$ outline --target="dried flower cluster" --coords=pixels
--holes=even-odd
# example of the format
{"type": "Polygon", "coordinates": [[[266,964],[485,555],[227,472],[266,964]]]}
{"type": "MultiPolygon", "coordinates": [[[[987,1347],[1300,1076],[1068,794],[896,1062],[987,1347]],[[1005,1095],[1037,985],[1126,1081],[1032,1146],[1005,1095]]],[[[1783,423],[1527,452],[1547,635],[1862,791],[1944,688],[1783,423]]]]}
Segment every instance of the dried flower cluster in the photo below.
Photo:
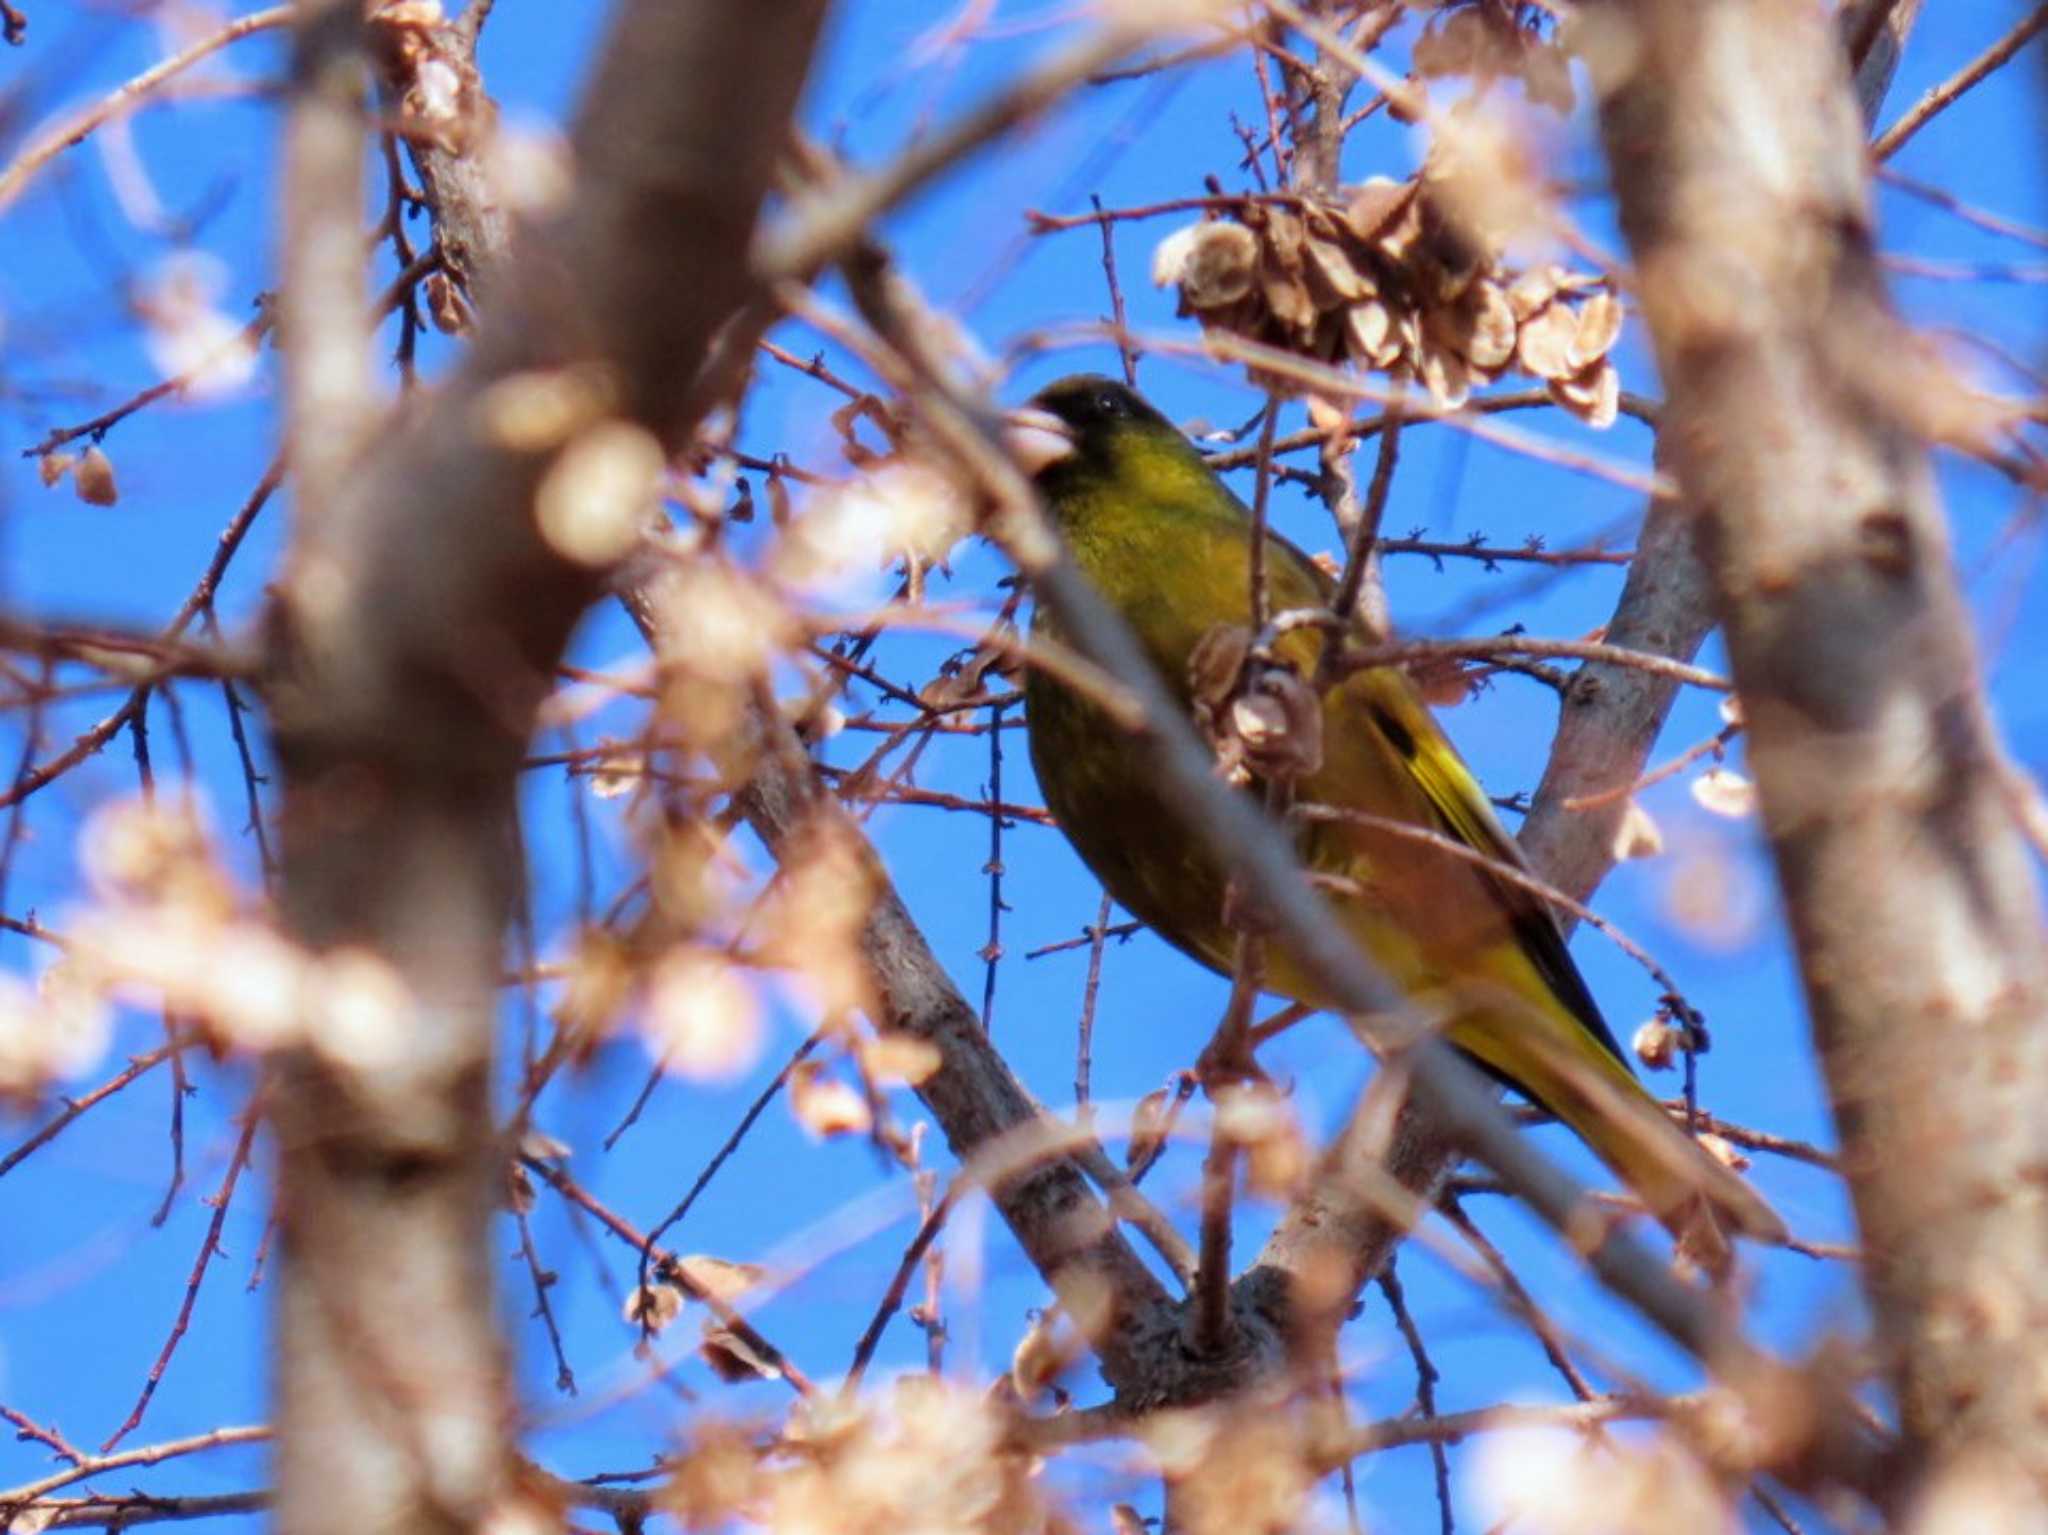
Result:
{"type": "Polygon", "coordinates": [[[215,857],[210,829],[199,806],[131,799],[108,804],[91,817],[81,839],[80,860],[94,903],[66,919],[67,952],[33,985],[0,975],[0,1093],[25,1098],[96,1063],[109,1044],[113,1003],[158,1007],[199,1027],[209,1047],[224,1053],[307,1047],[332,1064],[366,1076],[380,1071],[402,1056],[415,1005],[403,981],[387,961],[356,947],[315,954],[287,940],[264,918],[215,857]]]}
{"type": "Polygon", "coordinates": [[[1244,626],[1218,625],[1204,634],[1188,660],[1189,682],[1195,726],[1217,757],[1219,775],[1240,786],[1257,777],[1290,783],[1319,771],[1323,754],[1321,701],[1313,688],[1289,665],[1254,651],[1255,635],[1244,626]]]}
{"type": "Polygon", "coordinates": [[[1075,1528],[1044,1496],[1035,1460],[1004,1448],[1005,1417],[979,1394],[938,1378],[909,1375],[888,1389],[854,1398],[818,1397],[800,1408],[778,1440],[748,1434],[732,1427],[708,1426],[676,1461],[679,1469],[663,1494],[666,1510],[687,1530],[726,1529],[735,1519],[787,1535],[856,1531],[865,1535],[1049,1535],[1075,1528]]]}
{"type": "MultiPolygon", "coordinates": [[[[1429,170],[1403,183],[1375,177],[1339,203],[1306,197],[1244,198],[1218,215],[1179,230],[1157,247],[1153,279],[1177,287],[1182,313],[1195,315],[1206,331],[1229,333],[1322,363],[1350,363],[1397,380],[1418,379],[1438,408],[1458,408],[1473,388],[1517,369],[1542,381],[1560,404],[1596,427],[1612,423],[1619,407],[1619,376],[1608,356],[1620,335],[1623,308],[1604,280],[1548,264],[1512,275],[1501,265],[1499,246],[1453,209],[1452,177],[1429,170]]],[[[1269,387],[1299,387],[1299,380],[1264,377],[1269,387]]]]}

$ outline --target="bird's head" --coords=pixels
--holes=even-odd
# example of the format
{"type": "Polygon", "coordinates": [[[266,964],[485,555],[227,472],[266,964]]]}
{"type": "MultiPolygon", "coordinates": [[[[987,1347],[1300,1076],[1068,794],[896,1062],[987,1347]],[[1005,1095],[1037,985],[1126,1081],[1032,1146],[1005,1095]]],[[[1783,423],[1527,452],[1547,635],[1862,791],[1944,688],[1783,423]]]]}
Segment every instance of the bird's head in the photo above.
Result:
{"type": "Polygon", "coordinates": [[[1041,390],[1024,410],[1012,414],[1009,443],[1019,461],[1048,493],[1079,478],[1100,482],[1157,472],[1165,463],[1200,462],[1198,453],[1173,424],[1127,385],[1102,375],[1069,375],[1041,390]]]}

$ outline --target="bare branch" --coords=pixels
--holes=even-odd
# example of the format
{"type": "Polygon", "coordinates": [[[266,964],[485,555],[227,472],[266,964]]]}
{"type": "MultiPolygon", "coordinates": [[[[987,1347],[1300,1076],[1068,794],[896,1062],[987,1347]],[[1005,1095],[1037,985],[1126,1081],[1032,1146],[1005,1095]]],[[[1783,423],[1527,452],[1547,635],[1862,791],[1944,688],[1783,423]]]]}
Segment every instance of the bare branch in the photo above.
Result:
{"type": "Polygon", "coordinates": [[[2048,1474],[2033,1387],[2048,1309],[2040,1262],[2048,1227],[2035,1187],[2048,1147],[2038,1105],[2048,1090],[2048,976],[2039,895],[2009,799],[1912,399],[1874,383],[1862,361],[1898,335],[1876,263],[1857,107],[1825,21],[1805,6],[1657,0],[1638,7],[1639,72],[1605,101],[1602,127],[1663,377],[1672,462],[1692,497],[1749,729],[1750,757],[1796,940],[1867,1254],[1870,1292],[1907,1442],[1902,1502],[1946,1486],[2031,1509],[2048,1474]]]}
{"type": "Polygon", "coordinates": [[[2041,5],[2022,18],[2020,22],[1951,77],[1930,88],[1915,104],[1877,138],[1871,147],[1872,158],[1880,162],[1888,160],[1908,139],[1967,92],[2011,59],[2029,41],[2048,26],[2048,5],[2041,5]]]}
{"type": "Polygon", "coordinates": [[[242,16],[132,78],[104,98],[33,142],[0,172],[0,212],[16,199],[28,179],[57,155],[83,142],[93,131],[134,106],[167,81],[235,41],[256,32],[286,25],[295,12],[292,5],[277,5],[242,16]]]}
{"type": "Polygon", "coordinates": [[[606,411],[673,452],[693,427],[682,401],[715,330],[752,295],[745,256],[822,17],[823,0],[782,0],[737,11],[630,0],[618,8],[573,133],[581,172],[573,200],[547,223],[523,229],[467,357],[443,388],[338,484],[322,515],[299,525],[280,630],[286,643],[271,703],[284,782],[282,904],[292,933],[311,948],[364,947],[392,964],[417,1001],[402,1058],[362,1071],[307,1056],[285,1062],[276,1075],[281,1230],[279,1526],[295,1535],[374,1528],[431,1535],[477,1525],[510,1487],[509,1406],[488,1233],[504,1172],[490,1113],[491,1051],[501,950],[520,876],[513,824],[518,762],[571,624],[598,589],[594,571],[559,555],[534,518],[534,491],[565,441],[518,444],[484,428],[480,400],[511,376],[580,366],[603,377],[606,411]]]}

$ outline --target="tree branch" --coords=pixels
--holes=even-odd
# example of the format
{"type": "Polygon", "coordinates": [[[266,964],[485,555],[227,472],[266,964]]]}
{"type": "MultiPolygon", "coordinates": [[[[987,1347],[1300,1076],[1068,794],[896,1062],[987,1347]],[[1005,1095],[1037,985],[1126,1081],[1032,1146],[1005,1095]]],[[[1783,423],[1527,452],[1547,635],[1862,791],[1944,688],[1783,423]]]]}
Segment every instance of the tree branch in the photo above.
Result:
{"type": "Polygon", "coordinates": [[[1984,701],[1913,398],[1873,377],[1866,359],[1900,343],[1874,252],[1859,113],[1825,18],[1795,0],[1648,0],[1634,8],[1639,63],[1628,82],[1605,81],[1602,126],[1652,339],[1667,383],[1667,444],[1692,503],[1749,730],[1749,755],[1798,950],[1860,1224],[1883,1361],[1896,1390],[1907,1455],[1901,1501],[1952,1489],[1985,1510],[2035,1510],[2048,1474],[2037,1387],[2048,1333],[2048,1214],[2037,1193],[2048,1144],[2038,1107],[2048,1089],[2048,970],[2040,902],[1984,701]]]}
{"type": "MultiPolygon", "coordinates": [[[[541,371],[591,379],[598,410],[676,451],[693,425],[681,402],[715,331],[753,292],[745,257],[820,24],[824,0],[772,0],[740,10],[631,0],[619,8],[573,131],[580,172],[573,200],[549,221],[522,229],[473,347],[448,383],[370,458],[350,461],[317,518],[301,518],[276,629],[280,644],[271,701],[283,781],[282,905],[290,931],[312,949],[365,949],[395,968],[414,1001],[400,1051],[350,1067],[309,1052],[281,1063],[274,1079],[283,1262],[279,1319],[278,1525],[293,1535],[470,1530],[511,1486],[510,1410],[488,1235],[505,1173],[489,1107],[501,943],[521,879],[514,832],[516,778],[534,715],[574,619],[599,590],[594,571],[557,553],[535,520],[535,489],[567,443],[491,431],[483,402],[495,384],[541,371]]],[[[321,423],[295,421],[300,442],[321,423]]]]}

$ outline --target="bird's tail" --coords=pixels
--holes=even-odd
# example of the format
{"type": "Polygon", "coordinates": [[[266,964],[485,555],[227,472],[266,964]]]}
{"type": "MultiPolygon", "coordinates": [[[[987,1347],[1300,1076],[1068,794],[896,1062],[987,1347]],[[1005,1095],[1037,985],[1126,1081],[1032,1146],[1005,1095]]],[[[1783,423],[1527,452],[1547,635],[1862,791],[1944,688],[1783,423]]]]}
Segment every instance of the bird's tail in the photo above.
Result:
{"type": "Polygon", "coordinates": [[[1455,1018],[1446,1029],[1448,1039],[1500,1073],[1573,1130],[1609,1166],[1680,1241],[1681,1248],[1711,1272],[1726,1266],[1727,1235],[1739,1235],[1778,1246],[1789,1240],[1783,1220],[1747,1182],[1679,1127],[1621,1061],[1608,1054],[1560,1004],[1554,1010],[1517,996],[1508,1002],[1516,1016],[1510,1024],[1491,1007],[1455,1018]]]}

